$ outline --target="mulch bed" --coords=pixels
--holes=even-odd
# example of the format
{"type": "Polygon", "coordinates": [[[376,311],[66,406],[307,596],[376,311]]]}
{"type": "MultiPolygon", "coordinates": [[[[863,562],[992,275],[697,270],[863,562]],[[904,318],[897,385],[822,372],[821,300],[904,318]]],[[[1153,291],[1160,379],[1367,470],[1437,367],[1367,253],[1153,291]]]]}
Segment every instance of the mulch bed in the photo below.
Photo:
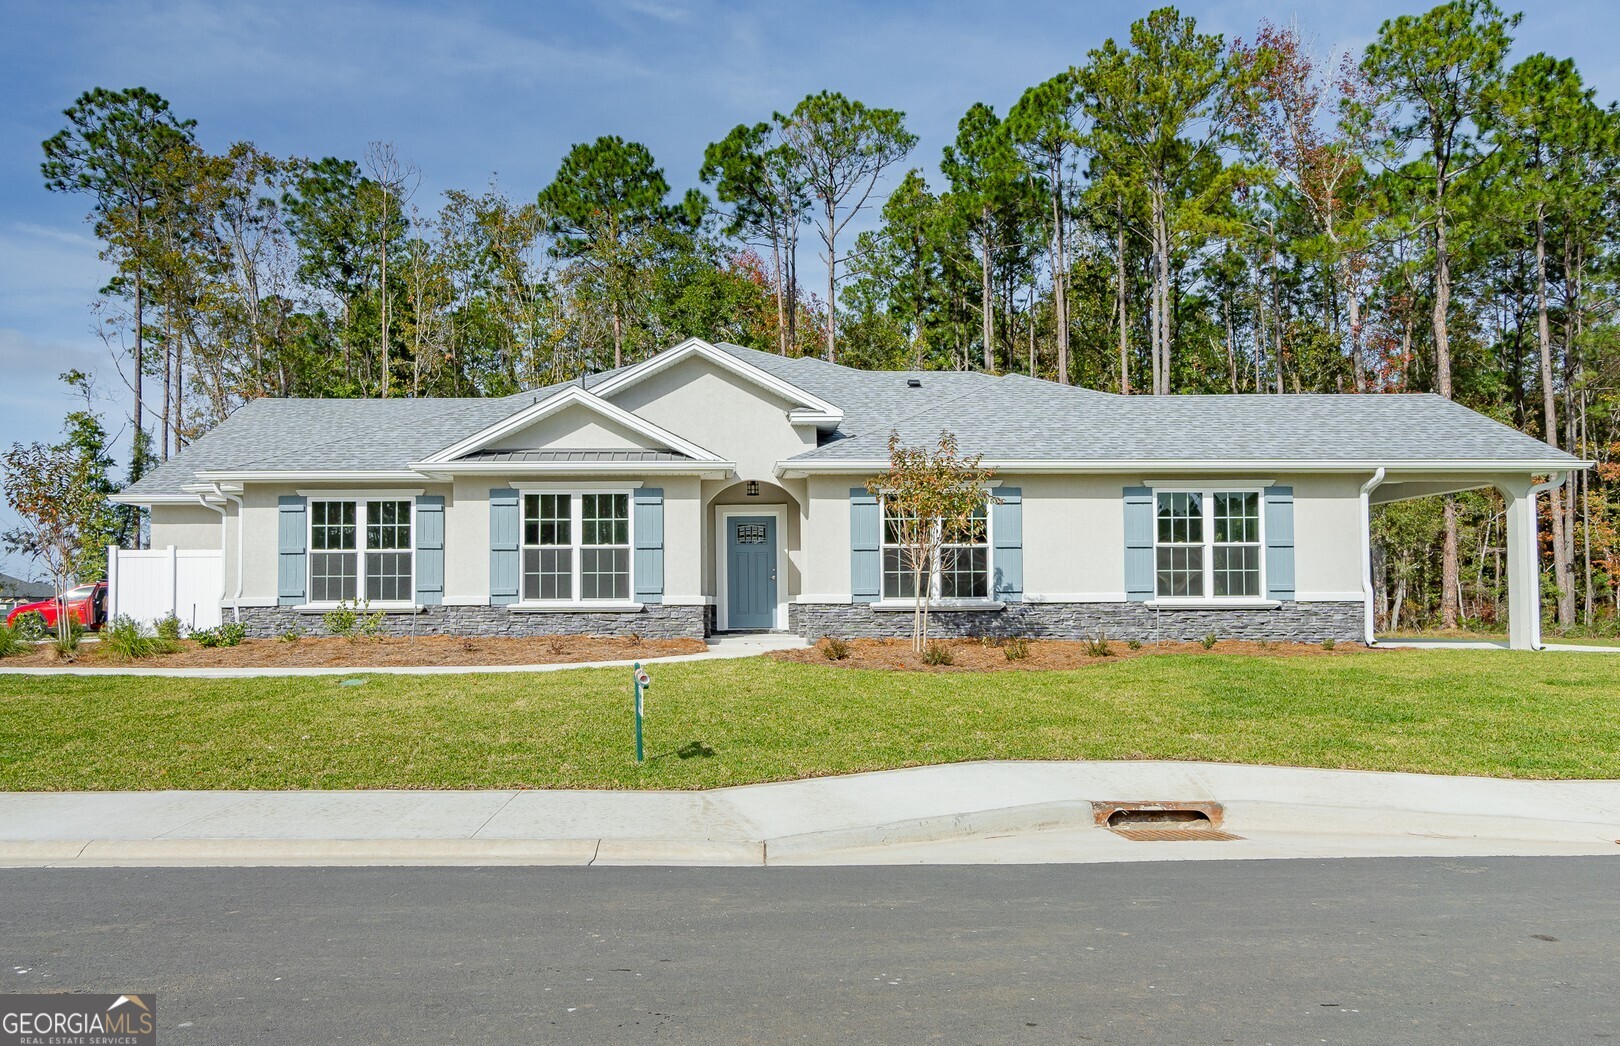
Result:
{"type": "Polygon", "coordinates": [[[911,649],[910,639],[859,639],[846,641],[848,656],[835,660],[828,656],[828,643],[824,639],[811,648],[775,652],[770,655],[780,660],[842,668],[942,672],[970,672],[1075,669],[1127,659],[1160,654],[1229,654],[1284,657],[1304,656],[1337,657],[1378,652],[1359,644],[1340,643],[1327,650],[1321,644],[1220,640],[1211,649],[1198,642],[1148,643],[1133,651],[1125,642],[1110,641],[1108,657],[1091,654],[1088,643],[1080,641],[1027,640],[1027,655],[1019,660],[1007,657],[1008,642],[968,639],[931,641],[950,652],[952,664],[931,665],[911,649]]]}
{"type": "MultiPolygon", "coordinates": [[[[275,639],[246,640],[235,647],[203,648],[184,640],[176,652],[127,663],[121,667],[205,668],[368,667],[518,665],[637,659],[704,652],[706,645],[699,639],[639,639],[575,635],[551,637],[493,638],[433,635],[410,638],[355,639],[306,637],[292,642],[275,639]]],[[[45,645],[0,661],[6,667],[45,667],[64,664],[54,651],[45,645]]],[[[87,667],[115,667],[99,643],[84,643],[74,664],[87,667]]]]}

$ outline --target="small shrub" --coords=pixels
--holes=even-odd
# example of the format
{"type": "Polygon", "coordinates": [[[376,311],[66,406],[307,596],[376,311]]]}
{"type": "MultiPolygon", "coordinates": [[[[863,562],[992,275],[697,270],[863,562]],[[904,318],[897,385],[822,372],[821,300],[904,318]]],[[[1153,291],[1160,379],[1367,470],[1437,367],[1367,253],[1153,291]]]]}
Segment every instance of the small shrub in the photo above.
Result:
{"type": "Polygon", "coordinates": [[[246,626],[239,623],[233,623],[216,627],[192,631],[190,638],[203,648],[232,647],[239,645],[246,636],[246,626]]]}
{"type": "Polygon", "coordinates": [[[1005,658],[1009,661],[1020,661],[1028,658],[1029,651],[1028,640],[1020,636],[1008,639],[1002,647],[1005,658]]]}
{"type": "Polygon", "coordinates": [[[1099,632],[1095,638],[1086,640],[1085,644],[1087,655],[1093,657],[1112,657],[1113,652],[1103,632],[1099,632]]]}
{"type": "Polygon", "coordinates": [[[282,631],[278,637],[280,641],[287,643],[295,643],[301,640],[306,633],[302,627],[298,626],[292,626],[282,631]]]}
{"type": "Polygon", "coordinates": [[[155,629],[155,634],[158,639],[172,643],[182,639],[182,624],[176,615],[171,613],[156,622],[155,629]]]}
{"type": "Polygon", "coordinates": [[[829,660],[837,661],[847,659],[850,654],[850,648],[847,642],[839,638],[830,636],[825,638],[822,647],[823,654],[829,660]]]}
{"type": "Polygon", "coordinates": [[[923,652],[923,661],[927,664],[933,666],[948,666],[954,664],[954,655],[950,647],[937,641],[930,641],[923,652]]]}
{"type": "Polygon", "coordinates": [[[633,647],[639,647],[643,641],[642,637],[638,633],[633,632],[626,634],[625,638],[629,645],[633,647]]]}
{"type": "MultiPolygon", "coordinates": [[[[566,641],[560,636],[553,636],[547,642],[546,647],[549,653],[553,656],[559,657],[567,653],[568,645],[566,641]]],[[[463,648],[469,650],[473,648],[471,642],[467,641],[463,648]]]]}
{"type": "Polygon", "coordinates": [[[0,623],[0,659],[21,652],[26,645],[13,629],[0,623]]]}
{"type": "Polygon", "coordinates": [[[359,610],[345,601],[322,615],[323,628],[331,635],[337,637],[352,637],[359,622],[359,610]]]}
{"type": "Polygon", "coordinates": [[[125,663],[171,652],[174,648],[174,642],[155,634],[148,634],[140,624],[128,615],[120,615],[105,630],[102,637],[102,648],[109,660],[119,663],[125,663]]]}
{"type": "Polygon", "coordinates": [[[1132,651],[1139,651],[1143,645],[1140,639],[1133,638],[1127,641],[1127,647],[1132,651]]]}
{"type": "Polygon", "coordinates": [[[1334,638],[1328,637],[1321,642],[1321,646],[1324,651],[1331,651],[1336,647],[1336,642],[1334,638]]]}
{"type": "Polygon", "coordinates": [[[46,626],[44,616],[39,611],[31,611],[19,616],[16,620],[13,628],[18,638],[28,643],[45,639],[52,631],[46,626]]]}
{"type": "Polygon", "coordinates": [[[1202,647],[1206,650],[1212,649],[1217,644],[1217,638],[1215,634],[1211,633],[1202,638],[1201,643],[1202,647]]]}
{"type": "Polygon", "coordinates": [[[357,621],[356,633],[358,637],[373,640],[380,640],[385,638],[386,615],[384,611],[379,610],[374,612],[360,614],[357,621]]]}

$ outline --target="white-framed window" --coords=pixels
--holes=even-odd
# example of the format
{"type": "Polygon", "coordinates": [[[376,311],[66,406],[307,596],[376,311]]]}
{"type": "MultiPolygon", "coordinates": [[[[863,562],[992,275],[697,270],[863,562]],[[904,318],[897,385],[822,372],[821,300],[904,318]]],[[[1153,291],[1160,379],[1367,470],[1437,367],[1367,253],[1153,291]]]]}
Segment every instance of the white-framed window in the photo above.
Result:
{"type": "Polygon", "coordinates": [[[583,602],[628,601],[631,597],[630,493],[624,492],[560,493],[527,493],[523,494],[522,602],[583,602]]]}
{"type": "MultiPolygon", "coordinates": [[[[930,600],[990,599],[991,559],[987,501],[973,515],[965,527],[942,534],[930,575],[930,600]]],[[[882,507],[883,524],[882,543],[882,599],[915,600],[917,579],[906,548],[901,541],[902,527],[907,521],[885,503],[882,507]]],[[[936,519],[934,527],[943,526],[936,519]]]]}
{"type": "Polygon", "coordinates": [[[1254,490],[1162,490],[1155,490],[1155,596],[1164,599],[1258,599],[1264,596],[1261,492],[1254,490]]]}
{"type": "Polygon", "coordinates": [[[312,499],[309,504],[309,602],[315,604],[364,601],[379,603],[405,603],[414,602],[413,502],[409,499],[383,498],[379,499],[312,499]]]}

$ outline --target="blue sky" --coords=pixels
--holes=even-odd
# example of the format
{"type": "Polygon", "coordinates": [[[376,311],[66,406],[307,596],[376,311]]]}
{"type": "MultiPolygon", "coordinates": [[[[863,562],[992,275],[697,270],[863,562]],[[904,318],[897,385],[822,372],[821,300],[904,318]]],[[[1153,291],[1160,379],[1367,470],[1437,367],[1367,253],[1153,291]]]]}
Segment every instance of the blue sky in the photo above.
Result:
{"type": "MultiPolygon", "coordinates": [[[[962,111],[978,100],[1004,111],[1026,87],[1078,62],[1108,36],[1120,36],[1152,3],[788,3],[723,5],[682,0],[601,0],[597,3],[464,2],[452,5],[296,0],[267,3],[59,0],[42,3],[5,0],[0,7],[0,411],[0,443],[55,436],[71,401],[55,375],[73,366],[97,374],[110,420],[124,413],[125,389],[92,330],[91,303],[107,276],[85,218],[85,200],[46,193],[39,178],[40,142],[62,126],[61,111],[85,88],[146,86],[168,98],[179,115],[195,118],[204,146],[216,149],[245,138],[276,154],[361,156],[369,140],[389,140],[423,172],[416,203],[428,210],[446,188],[480,189],[494,176],[511,195],[527,197],[544,185],[571,144],[613,133],[648,144],[678,190],[694,183],[703,148],[738,122],[758,120],[812,92],[831,87],[871,104],[901,108],[921,141],[912,161],[932,173],[962,111]]],[[[1297,21],[1325,52],[1365,47],[1383,19],[1422,7],[1388,2],[1296,4],[1229,0],[1181,5],[1207,31],[1249,37],[1260,20],[1297,21]]],[[[1518,54],[1541,50],[1573,58],[1604,101],[1620,96],[1620,60],[1614,49],[1620,9],[1596,0],[1536,4],[1518,32],[1518,54]]],[[[27,565],[0,559],[0,569],[28,572],[27,565]]]]}

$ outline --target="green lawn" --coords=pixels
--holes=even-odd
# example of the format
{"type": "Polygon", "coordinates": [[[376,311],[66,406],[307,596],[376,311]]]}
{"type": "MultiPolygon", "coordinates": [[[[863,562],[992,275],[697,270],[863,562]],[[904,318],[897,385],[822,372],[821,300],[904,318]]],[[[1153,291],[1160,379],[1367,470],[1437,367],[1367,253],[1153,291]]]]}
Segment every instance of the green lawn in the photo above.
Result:
{"type": "Polygon", "coordinates": [[[231,680],[0,676],[0,789],[657,787],[696,788],[973,759],[1179,759],[1545,778],[1620,778],[1620,706],[1613,659],[1597,655],[1542,655],[1502,652],[1404,651],[1328,657],[1251,657],[1209,654],[1147,656],[1071,672],[881,673],[753,659],[652,666],[647,764],[633,763],[628,671],[600,669],[528,675],[370,676],[359,686],[341,686],[338,678],[231,680]]]}

